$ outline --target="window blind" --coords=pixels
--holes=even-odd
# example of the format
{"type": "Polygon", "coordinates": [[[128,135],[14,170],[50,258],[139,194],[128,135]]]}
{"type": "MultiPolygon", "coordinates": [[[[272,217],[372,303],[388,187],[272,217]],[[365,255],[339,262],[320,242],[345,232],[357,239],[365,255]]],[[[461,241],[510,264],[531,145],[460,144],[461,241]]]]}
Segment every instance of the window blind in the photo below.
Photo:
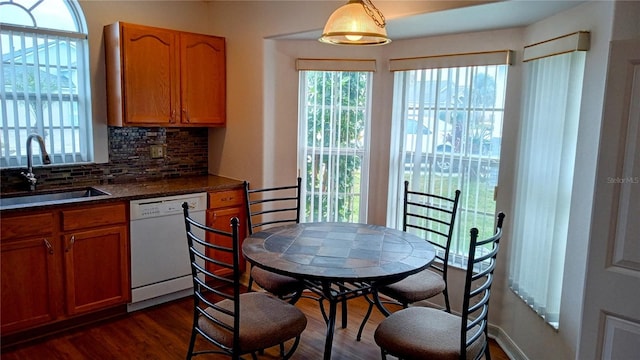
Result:
{"type": "Polygon", "coordinates": [[[366,222],[367,206],[369,150],[369,134],[372,73],[375,69],[375,60],[349,60],[297,59],[296,66],[300,73],[298,156],[299,169],[302,178],[303,198],[301,213],[304,221],[333,221],[366,222]]]}
{"type": "MultiPolygon", "coordinates": [[[[74,33],[63,31],[31,29],[19,26],[3,25],[0,31],[0,44],[2,48],[3,58],[0,64],[0,93],[2,125],[0,131],[1,149],[0,166],[5,167],[25,166],[26,162],[26,139],[29,134],[36,133],[43,137],[53,164],[87,162],[92,160],[92,143],[89,90],[86,57],[86,34],[74,33]]],[[[34,164],[40,164],[42,160],[38,149],[34,148],[34,164]]]]}
{"type": "MultiPolygon", "coordinates": [[[[510,288],[552,326],[559,327],[561,292],[570,208],[580,109],[582,81],[584,71],[585,51],[564,52],[555,56],[556,48],[545,55],[538,50],[524,66],[525,75],[521,127],[519,138],[518,160],[515,183],[516,187],[509,278],[510,288]]],[[[547,50],[555,47],[546,44],[547,50]]]]}
{"type": "Polygon", "coordinates": [[[494,190],[497,185],[508,65],[512,58],[512,51],[505,50],[492,52],[448,55],[390,60],[390,68],[394,73],[394,87],[387,220],[388,226],[401,228],[402,221],[403,181],[408,180],[413,190],[451,197],[458,188],[462,191],[452,243],[450,261],[459,266],[466,266],[469,228],[477,227],[487,236],[493,234],[495,214],[494,190]]]}

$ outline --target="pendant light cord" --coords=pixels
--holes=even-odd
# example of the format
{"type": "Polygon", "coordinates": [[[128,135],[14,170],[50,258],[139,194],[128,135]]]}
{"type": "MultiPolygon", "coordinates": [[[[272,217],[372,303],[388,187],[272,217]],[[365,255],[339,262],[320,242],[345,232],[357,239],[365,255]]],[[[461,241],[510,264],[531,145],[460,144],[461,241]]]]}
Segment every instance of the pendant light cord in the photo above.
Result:
{"type": "Polygon", "coordinates": [[[381,28],[384,28],[386,24],[385,17],[380,11],[371,1],[372,0],[362,0],[362,3],[366,13],[371,17],[376,25],[381,28]]]}

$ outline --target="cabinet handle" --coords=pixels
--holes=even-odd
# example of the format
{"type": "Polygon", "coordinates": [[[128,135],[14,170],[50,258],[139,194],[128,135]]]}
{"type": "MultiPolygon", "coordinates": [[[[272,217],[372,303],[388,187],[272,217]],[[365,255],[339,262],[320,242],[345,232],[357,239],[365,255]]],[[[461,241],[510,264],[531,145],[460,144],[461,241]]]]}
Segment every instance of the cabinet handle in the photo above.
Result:
{"type": "Polygon", "coordinates": [[[183,117],[187,123],[190,122],[189,115],[188,117],[188,112],[186,108],[183,108],[182,111],[183,113],[183,117]]]}
{"type": "Polygon", "coordinates": [[[49,241],[45,238],[43,240],[46,247],[47,247],[49,254],[54,254],[54,251],[52,246],[49,241]]]}
{"type": "Polygon", "coordinates": [[[69,252],[72,248],[75,242],[75,235],[72,235],[69,243],[68,247],[66,247],[65,252],[69,252]]]}
{"type": "Polygon", "coordinates": [[[175,123],[176,121],[176,111],[175,109],[171,111],[170,122],[171,123],[175,123]]]}

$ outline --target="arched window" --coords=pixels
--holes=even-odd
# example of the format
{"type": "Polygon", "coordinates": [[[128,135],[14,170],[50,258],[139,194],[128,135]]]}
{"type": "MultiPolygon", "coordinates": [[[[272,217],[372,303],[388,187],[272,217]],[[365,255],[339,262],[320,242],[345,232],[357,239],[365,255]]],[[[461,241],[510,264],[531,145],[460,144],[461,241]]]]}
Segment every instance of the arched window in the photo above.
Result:
{"type": "MultiPolygon", "coordinates": [[[[91,123],[91,102],[89,78],[87,27],[81,8],[76,0],[0,0],[0,45],[2,52],[2,61],[0,65],[0,114],[1,118],[0,139],[0,168],[17,167],[26,165],[26,140],[29,135],[35,133],[43,137],[52,165],[93,162],[93,147],[91,123]]],[[[40,151],[35,145],[33,164],[42,164],[40,151]]]]}

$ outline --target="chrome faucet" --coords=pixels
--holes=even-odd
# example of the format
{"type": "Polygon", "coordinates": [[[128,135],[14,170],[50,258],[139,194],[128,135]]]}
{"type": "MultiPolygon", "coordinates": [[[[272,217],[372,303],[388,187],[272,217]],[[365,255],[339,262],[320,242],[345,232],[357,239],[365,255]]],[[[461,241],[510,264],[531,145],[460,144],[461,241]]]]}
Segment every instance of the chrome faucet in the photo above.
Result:
{"type": "Polygon", "coordinates": [[[30,134],[27,139],[26,145],[27,151],[27,173],[21,171],[21,175],[25,177],[29,183],[31,191],[35,191],[36,187],[37,179],[33,171],[32,147],[31,144],[33,138],[36,138],[40,148],[42,159],[43,164],[50,164],[51,162],[49,155],[45,148],[45,144],[43,139],[40,135],[36,134],[30,134]]]}

